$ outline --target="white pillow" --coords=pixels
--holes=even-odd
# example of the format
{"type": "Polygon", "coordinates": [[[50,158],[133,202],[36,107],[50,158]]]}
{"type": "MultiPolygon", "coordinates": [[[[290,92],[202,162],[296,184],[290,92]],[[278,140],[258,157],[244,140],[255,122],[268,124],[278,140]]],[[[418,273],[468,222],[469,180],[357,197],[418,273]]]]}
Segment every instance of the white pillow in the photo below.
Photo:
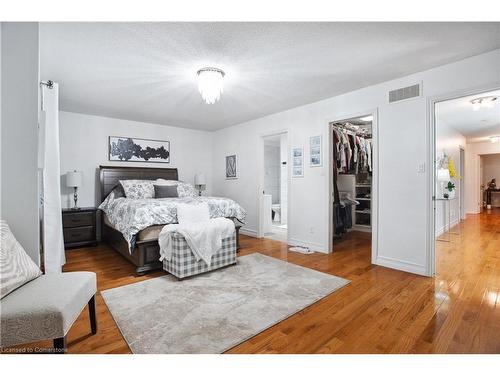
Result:
{"type": "Polygon", "coordinates": [[[121,180],[119,181],[123,188],[126,198],[133,199],[147,199],[154,198],[154,188],[152,180],[121,180]]]}
{"type": "Polygon", "coordinates": [[[167,186],[174,186],[179,184],[179,181],[177,180],[169,180],[158,178],[155,182],[154,184],[156,185],[167,186]]]}
{"type": "Polygon", "coordinates": [[[177,213],[178,223],[181,224],[197,222],[202,222],[210,220],[209,207],[207,203],[196,204],[198,205],[184,204],[179,204],[177,207],[177,213]]]}
{"type": "Polygon", "coordinates": [[[4,297],[16,289],[28,282],[40,276],[42,273],[38,267],[28,255],[13,235],[8,225],[4,220],[0,220],[0,299],[4,297]]]}
{"type": "Polygon", "coordinates": [[[177,186],[177,188],[178,194],[180,198],[185,197],[197,197],[198,193],[193,185],[189,183],[184,182],[180,182],[177,186]]]}

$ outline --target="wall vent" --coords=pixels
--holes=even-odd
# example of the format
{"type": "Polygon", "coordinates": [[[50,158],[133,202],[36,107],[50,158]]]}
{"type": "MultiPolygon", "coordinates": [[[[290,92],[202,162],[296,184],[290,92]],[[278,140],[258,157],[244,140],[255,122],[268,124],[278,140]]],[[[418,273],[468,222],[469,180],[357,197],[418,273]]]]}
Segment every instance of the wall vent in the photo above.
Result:
{"type": "Polygon", "coordinates": [[[421,84],[415,84],[415,85],[393,90],[389,92],[389,103],[392,103],[416,97],[419,97],[421,94],[421,84]]]}

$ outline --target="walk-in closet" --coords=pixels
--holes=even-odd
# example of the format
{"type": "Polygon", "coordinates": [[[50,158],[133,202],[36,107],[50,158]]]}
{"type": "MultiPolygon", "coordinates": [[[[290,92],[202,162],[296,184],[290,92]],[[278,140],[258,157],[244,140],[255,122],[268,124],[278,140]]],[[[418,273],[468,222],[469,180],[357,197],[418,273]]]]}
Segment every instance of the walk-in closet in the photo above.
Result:
{"type": "Polygon", "coordinates": [[[331,163],[333,180],[333,246],[334,252],[337,244],[358,239],[369,241],[372,225],[372,180],[374,166],[372,134],[372,116],[364,116],[357,118],[330,123],[333,149],[333,158],[331,163]]]}

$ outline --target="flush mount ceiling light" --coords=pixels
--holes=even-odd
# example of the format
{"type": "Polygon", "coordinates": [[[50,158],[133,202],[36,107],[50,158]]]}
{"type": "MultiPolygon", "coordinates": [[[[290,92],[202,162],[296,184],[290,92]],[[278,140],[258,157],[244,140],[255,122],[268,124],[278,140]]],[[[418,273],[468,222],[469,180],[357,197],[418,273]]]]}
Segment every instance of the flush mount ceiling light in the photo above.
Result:
{"type": "Polygon", "coordinates": [[[363,117],[361,117],[360,120],[366,122],[372,122],[373,120],[373,116],[371,115],[363,117]]]}
{"type": "Polygon", "coordinates": [[[207,104],[212,104],[219,100],[221,95],[223,91],[223,81],[225,74],[223,70],[217,68],[209,67],[200,69],[197,73],[198,77],[198,88],[201,95],[204,100],[207,104]]]}
{"type": "Polygon", "coordinates": [[[490,137],[491,144],[492,143],[496,143],[500,141],[500,136],[494,136],[490,137]]]}
{"type": "Polygon", "coordinates": [[[476,111],[480,110],[482,108],[492,108],[493,106],[493,102],[498,99],[497,98],[496,96],[485,96],[487,97],[482,97],[471,100],[470,102],[472,105],[473,110],[476,111]]]}

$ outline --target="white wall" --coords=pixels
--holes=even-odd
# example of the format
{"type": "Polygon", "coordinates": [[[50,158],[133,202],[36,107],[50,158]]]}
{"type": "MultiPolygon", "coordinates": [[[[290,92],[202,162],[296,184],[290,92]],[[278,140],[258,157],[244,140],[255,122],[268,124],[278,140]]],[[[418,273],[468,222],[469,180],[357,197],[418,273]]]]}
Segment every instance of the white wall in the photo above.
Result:
{"type": "Polygon", "coordinates": [[[482,203],[482,197],[480,187],[481,183],[480,178],[479,164],[481,155],[500,153],[500,143],[493,143],[489,142],[467,143],[465,165],[466,172],[465,177],[466,203],[466,207],[467,213],[475,214],[480,212],[482,203]]]}
{"type": "MultiPolygon", "coordinates": [[[[486,186],[494,177],[497,183],[497,187],[500,188],[500,153],[497,154],[483,155],[481,157],[483,165],[483,179],[482,183],[486,186]]],[[[500,193],[492,193],[492,207],[500,207],[500,193]]]]}
{"type": "MultiPolygon", "coordinates": [[[[456,169],[460,176],[464,175],[464,171],[460,170],[460,147],[466,149],[466,138],[451,125],[441,119],[439,113],[439,103],[436,112],[436,155],[444,153],[453,160],[456,169]]],[[[448,224],[448,208],[450,211],[450,221],[452,226],[459,222],[460,208],[459,194],[461,194],[460,189],[460,180],[452,178],[452,182],[456,185],[456,199],[447,202],[441,201],[436,201],[435,224],[436,235],[440,235],[448,224]]],[[[437,181],[436,192],[436,196],[441,193],[441,184],[437,181]]]]}
{"type": "MultiPolygon", "coordinates": [[[[208,183],[205,194],[212,194],[212,141],[213,133],[176,127],[145,123],[73,113],[60,111],[61,181],[62,203],[63,207],[70,207],[73,203],[73,191],[65,186],[65,173],[75,169],[83,172],[83,185],[79,190],[79,206],[93,206],[99,204],[98,169],[100,165],[134,166],[135,167],[178,168],[179,179],[193,183],[195,173],[204,172],[208,183]],[[171,160],[170,164],[158,163],[126,162],[108,162],[108,136],[121,136],[170,141],[171,160]]],[[[61,84],[60,91],[64,90],[65,85],[61,84]]]]}
{"type": "Polygon", "coordinates": [[[38,99],[39,89],[39,36],[38,23],[9,23],[3,22],[1,26],[1,108],[1,217],[7,220],[14,234],[29,255],[36,263],[40,265],[39,252],[38,181],[37,169],[38,165],[38,117],[39,103],[38,99]]]}
{"type": "Polygon", "coordinates": [[[303,146],[305,151],[305,162],[304,177],[291,179],[291,188],[288,193],[290,216],[288,226],[291,243],[305,244],[319,251],[328,251],[328,172],[326,166],[313,168],[308,167],[308,140],[310,136],[322,134],[325,147],[328,135],[326,122],[350,117],[378,109],[380,178],[378,188],[379,207],[378,254],[375,263],[422,274],[429,273],[428,244],[427,199],[426,195],[429,166],[425,166],[427,158],[427,140],[429,125],[426,98],[487,84],[498,81],[500,76],[500,49],[491,52],[423,72],[261,118],[217,131],[214,140],[214,191],[219,195],[230,196],[248,210],[247,222],[243,232],[257,234],[258,222],[259,180],[259,166],[263,164],[257,151],[261,134],[288,130],[290,147],[303,146]],[[388,91],[418,82],[423,82],[423,98],[388,105],[388,91]],[[238,152],[239,162],[239,178],[229,181],[224,179],[224,156],[238,152]],[[423,163],[426,172],[417,172],[423,163]]]}

